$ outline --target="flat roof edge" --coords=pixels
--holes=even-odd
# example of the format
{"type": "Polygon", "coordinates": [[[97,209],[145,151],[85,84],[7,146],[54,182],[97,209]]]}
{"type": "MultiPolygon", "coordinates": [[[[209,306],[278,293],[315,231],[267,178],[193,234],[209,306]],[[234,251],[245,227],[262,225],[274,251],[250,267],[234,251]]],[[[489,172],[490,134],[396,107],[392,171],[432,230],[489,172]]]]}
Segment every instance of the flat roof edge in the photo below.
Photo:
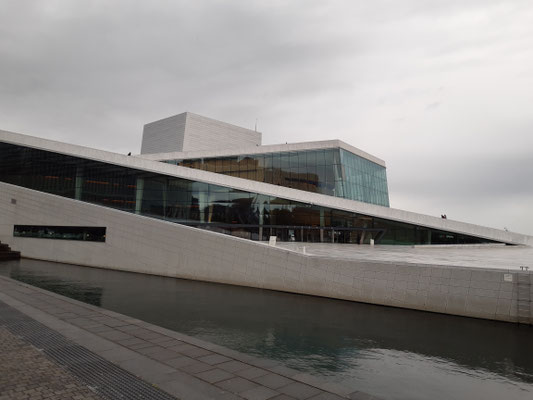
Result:
{"type": "Polygon", "coordinates": [[[207,121],[228,126],[229,127],[235,128],[246,131],[262,135],[262,132],[247,128],[234,124],[208,117],[202,115],[187,111],[181,113],[162,118],[147,123],[143,126],[159,123],[168,119],[184,116],[185,118],[190,117],[194,119],[207,121]]]}
{"type": "Polygon", "coordinates": [[[209,158],[214,157],[236,156],[250,154],[257,154],[277,152],[313,150],[335,148],[340,148],[366,159],[379,165],[386,167],[385,161],[366,152],[337,139],[331,140],[304,142],[280,144],[253,146],[249,146],[233,149],[207,150],[192,151],[149,154],[144,154],[136,156],[156,161],[163,161],[177,159],[209,158]]]}

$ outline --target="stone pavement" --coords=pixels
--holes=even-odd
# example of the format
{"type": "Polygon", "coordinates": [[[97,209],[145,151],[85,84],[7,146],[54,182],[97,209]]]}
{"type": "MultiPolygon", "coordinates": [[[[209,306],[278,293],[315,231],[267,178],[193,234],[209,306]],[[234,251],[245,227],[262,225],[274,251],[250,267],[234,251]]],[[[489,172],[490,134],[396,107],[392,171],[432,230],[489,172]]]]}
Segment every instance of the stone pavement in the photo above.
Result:
{"type": "MultiPolygon", "coordinates": [[[[331,400],[348,399],[361,400],[375,397],[289,369],[275,361],[260,359],[107,310],[86,304],[0,276],[0,314],[0,329],[4,325],[9,329],[22,329],[23,323],[17,322],[6,325],[2,314],[20,315],[19,319],[24,318],[31,334],[21,330],[21,335],[40,343],[41,336],[54,337],[43,344],[49,347],[48,353],[65,366],[68,371],[74,371],[77,379],[64,372],[74,382],[81,377],[82,385],[70,387],[73,391],[89,386],[94,391],[79,392],[80,398],[98,398],[95,394],[107,398],[157,398],[145,386],[149,383],[154,390],[186,400],[205,399],[289,400],[294,399],[331,400]],[[135,396],[121,394],[120,390],[131,391],[134,384],[151,395],[135,396]],[[40,329],[44,333],[36,336],[35,331],[40,329]],[[77,356],[87,361],[79,362],[77,356]]],[[[25,369],[21,367],[13,375],[13,382],[25,382],[25,369]]],[[[5,395],[13,385],[4,387],[2,383],[0,387],[0,396],[5,395]]],[[[46,382],[36,379],[32,384],[46,388],[46,382]]],[[[28,344],[22,343],[23,347],[33,350],[28,344]]],[[[4,345],[0,350],[4,359],[4,345]]]]}
{"type": "Polygon", "coordinates": [[[281,242],[276,244],[277,247],[302,253],[305,246],[306,255],[361,261],[372,261],[396,263],[406,263],[420,265],[438,265],[502,269],[513,269],[520,271],[520,266],[526,266],[533,271],[533,247],[525,246],[509,246],[497,244],[465,245],[448,245],[406,246],[380,245],[372,246],[368,245],[323,243],[281,242]]]}
{"type": "Polygon", "coordinates": [[[11,399],[15,400],[24,399],[32,400],[51,399],[64,399],[95,400],[100,398],[78,379],[53,362],[34,347],[17,338],[5,329],[0,326],[0,352],[1,356],[0,371],[0,400],[11,399]]]}

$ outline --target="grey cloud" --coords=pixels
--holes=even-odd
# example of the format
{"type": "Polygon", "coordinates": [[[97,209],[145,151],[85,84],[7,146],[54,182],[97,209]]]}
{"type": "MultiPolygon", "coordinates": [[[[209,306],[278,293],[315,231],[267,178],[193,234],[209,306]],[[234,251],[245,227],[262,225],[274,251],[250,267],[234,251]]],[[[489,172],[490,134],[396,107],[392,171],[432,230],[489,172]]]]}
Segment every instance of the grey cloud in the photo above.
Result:
{"type": "Polygon", "coordinates": [[[483,157],[479,156],[456,159],[452,156],[443,154],[428,156],[420,155],[410,168],[411,174],[399,176],[394,185],[400,192],[411,193],[429,198],[445,198],[450,200],[454,198],[480,198],[489,197],[498,201],[511,195],[516,196],[533,196],[533,186],[530,182],[533,175],[533,158],[529,155],[522,155],[499,157],[490,155],[483,157]]]}
{"type": "MultiPolygon", "coordinates": [[[[392,201],[396,207],[432,212],[431,203],[447,204],[449,212],[465,215],[464,203],[503,204],[512,201],[527,221],[532,212],[533,195],[527,177],[530,172],[533,146],[531,102],[533,7],[529,1],[480,0],[410,1],[254,1],[94,1],[90,2],[7,0],[0,3],[0,128],[119,152],[138,151],[143,123],[187,110],[251,128],[257,118],[266,143],[305,141],[338,138],[387,160],[392,201]]],[[[478,216],[481,224],[491,217],[488,212],[478,216]]],[[[533,222],[523,230],[533,234],[533,222]]]]}
{"type": "Polygon", "coordinates": [[[426,110],[431,111],[429,110],[435,109],[439,107],[441,103],[438,101],[430,103],[426,106],[426,110]]]}

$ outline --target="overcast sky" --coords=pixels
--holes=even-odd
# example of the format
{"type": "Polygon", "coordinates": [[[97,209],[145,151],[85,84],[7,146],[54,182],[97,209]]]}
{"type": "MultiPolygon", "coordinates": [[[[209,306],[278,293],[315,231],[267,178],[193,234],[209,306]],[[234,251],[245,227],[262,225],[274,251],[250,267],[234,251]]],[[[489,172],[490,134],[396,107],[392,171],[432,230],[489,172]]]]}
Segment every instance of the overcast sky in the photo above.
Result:
{"type": "Polygon", "coordinates": [[[168,116],[189,111],[252,129],[257,121],[265,144],[332,139],[340,139],[387,161],[391,207],[403,209],[494,227],[533,235],[533,1],[417,0],[303,1],[145,1],[1,0],[0,5],[0,129],[123,153],[139,152],[143,124],[168,116]]]}

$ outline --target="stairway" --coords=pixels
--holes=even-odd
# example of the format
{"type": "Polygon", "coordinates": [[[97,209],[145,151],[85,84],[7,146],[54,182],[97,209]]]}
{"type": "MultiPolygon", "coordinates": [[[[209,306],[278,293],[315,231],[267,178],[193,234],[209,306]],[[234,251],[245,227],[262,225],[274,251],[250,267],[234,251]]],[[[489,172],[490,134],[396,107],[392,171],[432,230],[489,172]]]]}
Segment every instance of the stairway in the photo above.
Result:
{"type": "Polygon", "coordinates": [[[17,260],[21,258],[20,252],[16,251],[12,251],[10,247],[6,244],[4,244],[0,241],[0,261],[11,260],[17,260]]]}
{"type": "Polygon", "coordinates": [[[531,289],[530,274],[526,272],[527,273],[519,273],[517,277],[518,291],[517,296],[518,310],[517,315],[518,319],[518,323],[527,324],[532,324],[531,313],[531,289]]]}

